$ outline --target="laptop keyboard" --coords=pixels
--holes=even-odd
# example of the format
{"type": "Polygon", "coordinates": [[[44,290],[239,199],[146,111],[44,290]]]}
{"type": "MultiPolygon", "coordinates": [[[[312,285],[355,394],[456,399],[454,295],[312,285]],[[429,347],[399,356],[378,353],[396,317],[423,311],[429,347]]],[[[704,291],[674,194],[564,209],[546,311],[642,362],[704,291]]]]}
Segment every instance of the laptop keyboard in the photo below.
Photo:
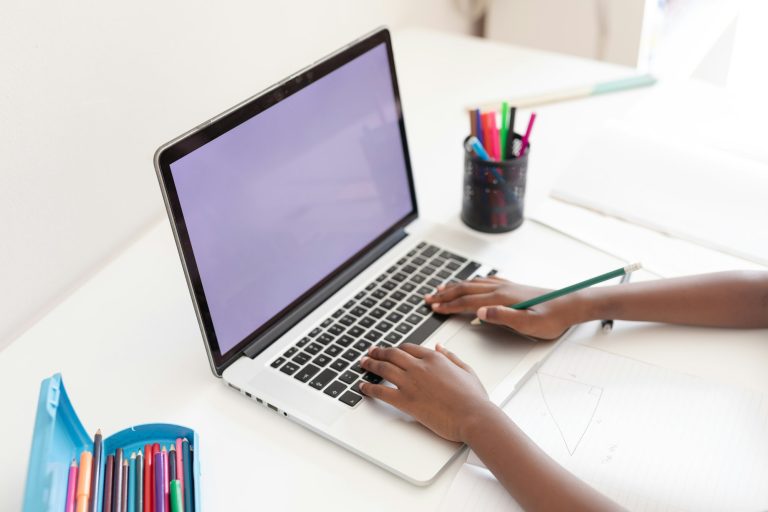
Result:
{"type": "Polygon", "coordinates": [[[358,387],[361,381],[380,383],[381,377],[362,369],[358,363],[371,345],[390,347],[406,343],[421,344],[449,317],[433,313],[423,300],[424,295],[433,292],[439,284],[469,278],[481,264],[422,241],[404,257],[348,300],[335,312],[312,329],[295,344],[271,362],[271,367],[321,392],[328,397],[353,407],[361,401],[362,395],[358,387]]]}

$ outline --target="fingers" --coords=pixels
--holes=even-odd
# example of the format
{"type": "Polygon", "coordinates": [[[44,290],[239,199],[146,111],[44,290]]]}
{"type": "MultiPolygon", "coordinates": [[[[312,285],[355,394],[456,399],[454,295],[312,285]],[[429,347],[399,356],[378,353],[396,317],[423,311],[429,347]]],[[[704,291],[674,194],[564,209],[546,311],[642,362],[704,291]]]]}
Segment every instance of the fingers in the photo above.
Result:
{"type": "Polygon", "coordinates": [[[363,357],[360,362],[361,367],[399,386],[405,372],[400,368],[389,362],[376,359],[370,357],[363,357]]]}
{"type": "Polygon", "coordinates": [[[455,364],[461,368],[467,371],[472,371],[470,366],[464,362],[455,354],[446,348],[441,344],[438,343],[436,346],[436,350],[444,355],[455,364]]]}
{"type": "Polygon", "coordinates": [[[402,369],[407,370],[415,361],[414,356],[403,350],[399,350],[396,348],[386,348],[375,346],[371,346],[368,351],[369,356],[375,359],[388,362],[402,369]]]}
{"type": "MultiPolygon", "coordinates": [[[[402,343],[398,348],[398,349],[407,353],[417,359],[422,359],[429,356],[434,351],[412,343],[402,343]]],[[[386,349],[389,350],[398,350],[396,349],[386,349]]]]}
{"type": "Polygon", "coordinates": [[[524,310],[516,310],[508,307],[500,306],[492,306],[490,307],[481,307],[477,312],[478,317],[485,322],[493,324],[504,325],[523,333],[528,333],[532,319],[530,313],[524,310]]]}
{"type": "Polygon", "coordinates": [[[366,382],[361,382],[359,387],[362,392],[369,397],[381,400],[389,404],[399,408],[400,398],[398,390],[390,387],[379,384],[373,384],[366,382]]]}
{"type": "Polygon", "coordinates": [[[493,291],[498,285],[491,282],[483,282],[479,280],[471,280],[447,285],[433,294],[425,296],[425,300],[428,304],[449,302],[461,296],[482,293],[487,293],[493,291]]]}
{"type": "Polygon", "coordinates": [[[445,314],[468,312],[475,312],[479,307],[495,305],[505,302],[496,292],[484,293],[459,297],[451,301],[440,303],[433,303],[432,308],[434,311],[445,314]]]}

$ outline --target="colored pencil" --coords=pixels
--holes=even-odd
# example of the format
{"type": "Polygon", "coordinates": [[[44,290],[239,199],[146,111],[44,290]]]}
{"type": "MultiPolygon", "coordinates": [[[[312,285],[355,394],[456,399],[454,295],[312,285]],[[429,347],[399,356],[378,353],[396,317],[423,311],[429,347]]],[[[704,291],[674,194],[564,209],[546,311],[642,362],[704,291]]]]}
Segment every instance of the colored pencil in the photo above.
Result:
{"type": "Polygon", "coordinates": [[[128,470],[127,499],[126,503],[128,512],[135,512],[135,503],[136,481],[136,453],[132,451],[130,458],[129,466],[128,470]]]}
{"type": "MultiPolygon", "coordinates": [[[[634,263],[580,282],[555,291],[549,292],[531,299],[514,304],[506,307],[518,310],[526,309],[534,306],[563,296],[619,276],[639,270],[643,266],[639,263],[634,263]]],[[[481,319],[476,318],[471,322],[474,326],[482,323],[481,319]]]]}
{"type": "Polygon", "coordinates": [[[507,145],[508,129],[509,131],[508,121],[509,107],[506,101],[502,103],[501,118],[500,145],[500,150],[501,152],[500,157],[502,161],[506,159],[507,153],[506,151],[507,145]]]}
{"type": "Polygon", "coordinates": [[[136,459],[136,476],[135,483],[136,481],[135,496],[135,512],[145,512],[144,497],[144,461],[143,453],[139,449],[136,459]]]}
{"type": "Polygon", "coordinates": [[[193,495],[194,489],[194,485],[192,471],[191,448],[188,439],[184,438],[182,441],[182,451],[183,471],[185,484],[184,489],[184,502],[185,512],[192,512],[194,509],[194,499],[193,495]]]}
{"type": "MultiPolygon", "coordinates": [[[[509,103],[521,108],[527,108],[552,103],[565,101],[582,98],[595,95],[617,92],[640,87],[650,86],[656,83],[656,78],[649,74],[643,74],[626,78],[573,88],[550,91],[543,93],[510,99],[509,103]]],[[[494,105],[498,105],[501,101],[495,101],[481,104],[479,108],[493,108],[494,105]]]]}
{"type": "Polygon", "coordinates": [[[176,468],[177,478],[179,481],[180,488],[182,496],[182,506],[183,508],[184,485],[184,476],[182,456],[182,439],[178,437],[175,441],[176,455],[176,468]]]}
{"type": "Polygon", "coordinates": [[[103,503],[102,508],[103,512],[112,512],[112,496],[113,484],[114,462],[114,455],[110,454],[107,458],[105,466],[105,472],[102,503],[103,503]]]}
{"type": "Polygon", "coordinates": [[[174,445],[171,445],[168,454],[168,477],[169,481],[177,480],[176,450],[174,445]]]}
{"type": "Polygon", "coordinates": [[[153,465],[154,481],[153,485],[154,489],[154,512],[165,512],[165,501],[163,480],[162,461],[162,454],[156,451],[153,455],[153,465]]]}
{"type": "Polygon", "coordinates": [[[115,453],[113,474],[114,484],[113,482],[112,501],[112,512],[122,512],[122,480],[123,452],[123,448],[116,448],[115,453]]]}
{"type": "Polygon", "coordinates": [[[87,512],[89,499],[91,492],[91,477],[92,455],[90,451],[86,451],[81,454],[78,475],[76,498],[76,512],[87,512]]]}
{"type": "Polygon", "coordinates": [[[129,469],[129,464],[127,459],[124,459],[121,474],[122,474],[120,491],[121,493],[120,512],[127,512],[128,485],[129,469]]]}
{"type": "Polygon", "coordinates": [[[149,444],[145,444],[144,449],[144,489],[143,487],[144,495],[143,499],[144,503],[144,510],[141,512],[152,512],[153,508],[153,463],[152,446],[149,444]]]}
{"type": "Polygon", "coordinates": [[[100,479],[101,475],[102,459],[103,442],[101,430],[98,429],[94,437],[94,442],[91,473],[91,493],[89,498],[88,511],[91,512],[97,512],[98,498],[98,492],[94,491],[99,488],[100,479]]]}
{"type": "Polygon", "coordinates": [[[484,141],[484,133],[482,119],[482,115],[480,109],[475,109],[475,117],[477,133],[477,138],[482,145],[484,141]]]}
{"type": "Polygon", "coordinates": [[[518,156],[521,157],[524,155],[529,143],[530,137],[532,130],[536,118],[536,114],[537,113],[533,112],[530,117],[526,132],[522,139],[522,145],[518,156]]]}
{"type": "Polygon", "coordinates": [[[477,136],[477,128],[475,111],[473,110],[469,110],[471,111],[468,111],[470,123],[470,135],[473,136],[477,136]]]}
{"type": "Polygon", "coordinates": [[[183,512],[182,495],[180,484],[179,480],[174,479],[170,483],[170,505],[171,503],[170,512],[183,512]]]}
{"type": "Polygon", "coordinates": [[[163,493],[165,501],[165,511],[169,510],[170,506],[170,493],[168,465],[168,452],[165,446],[162,446],[161,452],[162,458],[162,465],[163,487],[163,493]]]}
{"type": "Polygon", "coordinates": [[[78,475],[78,468],[76,460],[73,457],[68,474],[68,481],[65,505],[65,512],[74,512],[75,510],[76,491],[78,475]]]}
{"type": "MultiPolygon", "coordinates": [[[[154,443],[152,446],[153,470],[153,478],[152,482],[153,496],[156,492],[155,486],[156,484],[156,476],[155,476],[158,471],[162,474],[162,464],[159,466],[154,466],[155,454],[161,453],[160,447],[159,443],[154,443]]],[[[156,503],[153,503],[153,511],[156,511],[155,507],[156,503]]],[[[162,488],[161,491],[162,494],[162,488]]]]}

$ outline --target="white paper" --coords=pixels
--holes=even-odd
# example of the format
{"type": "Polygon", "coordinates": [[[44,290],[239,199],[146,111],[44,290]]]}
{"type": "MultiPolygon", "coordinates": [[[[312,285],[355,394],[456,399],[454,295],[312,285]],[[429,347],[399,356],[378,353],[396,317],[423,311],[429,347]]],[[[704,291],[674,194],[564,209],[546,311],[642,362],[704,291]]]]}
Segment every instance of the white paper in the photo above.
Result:
{"type": "Polygon", "coordinates": [[[639,131],[619,122],[610,122],[597,132],[558,179],[551,193],[552,197],[608,215],[764,265],[768,265],[768,229],[758,229],[768,216],[768,165],[701,145],[683,145],[672,139],[662,139],[646,131],[639,131]]]}
{"type": "MultiPolygon", "coordinates": [[[[698,511],[761,510],[768,508],[768,400],[760,393],[720,385],[600,350],[570,343],[560,348],[511,400],[504,410],[537,445],[567,469],[620,504],[632,510],[694,510],[698,511]]],[[[471,455],[443,502],[440,510],[457,511],[482,510],[514,510],[515,503],[500,484],[492,480],[475,455],[471,455]]]]}

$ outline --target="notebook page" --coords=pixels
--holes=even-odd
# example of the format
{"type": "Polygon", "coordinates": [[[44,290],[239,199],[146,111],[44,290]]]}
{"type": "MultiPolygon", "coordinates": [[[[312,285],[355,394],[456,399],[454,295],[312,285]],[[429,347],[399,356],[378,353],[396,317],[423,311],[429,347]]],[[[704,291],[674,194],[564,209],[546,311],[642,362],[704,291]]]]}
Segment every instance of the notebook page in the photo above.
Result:
{"type": "MultiPolygon", "coordinates": [[[[504,410],[542,449],[567,469],[622,505],[633,510],[765,510],[768,505],[768,402],[761,393],[728,387],[585,346],[570,344],[561,347],[510,401],[504,410]]],[[[473,453],[459,473],[440,510],[477,510],[479,503],[499,504],[497,510],[507,510],[514,502],[491,476],[473,453]]]]}

